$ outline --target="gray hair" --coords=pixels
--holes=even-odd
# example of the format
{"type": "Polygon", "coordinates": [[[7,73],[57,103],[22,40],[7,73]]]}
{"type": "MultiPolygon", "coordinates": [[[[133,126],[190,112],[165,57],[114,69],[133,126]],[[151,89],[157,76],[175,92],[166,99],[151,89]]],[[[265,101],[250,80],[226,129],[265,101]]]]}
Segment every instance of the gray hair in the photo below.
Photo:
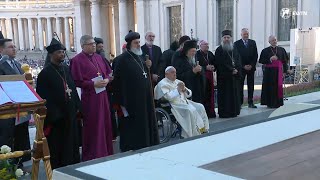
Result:
{"type": "Polygon", "coordinates": [[[149,31],[145,34],[145,38],[150,34],[155,34],[153,32],[149,31]]]}
{"type": "Polygon", "coordinates": [[[271,40],[271,39],[275,38],[276,40],[276,36],[272,35],[270,35],[268,39],[269,43],[271,40]]]}
{"type": "Polygon", "coordinates": [[[249,32],[249,29],[247,28],[242,28],[241,33],[248,32],[249,32]]]}
{"type": "Polygon", "coordinates": [[[89,35],[84,35],[80,38],[80,42],[81,46],[82,46],[87,43],[90,39],[93,39],[93,37],[89,35]]]}

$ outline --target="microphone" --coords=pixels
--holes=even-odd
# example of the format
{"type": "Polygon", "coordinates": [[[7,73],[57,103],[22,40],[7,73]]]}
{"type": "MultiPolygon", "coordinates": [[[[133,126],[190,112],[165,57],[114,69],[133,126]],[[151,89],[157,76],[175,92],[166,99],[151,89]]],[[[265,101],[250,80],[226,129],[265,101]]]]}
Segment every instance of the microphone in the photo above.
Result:
{"type": "Polygon", "coordinates": [[[0,65],[7,61],[9,58],[9,56],[7,55],[3,55],[1,59],[0,60],[0,65]]]}

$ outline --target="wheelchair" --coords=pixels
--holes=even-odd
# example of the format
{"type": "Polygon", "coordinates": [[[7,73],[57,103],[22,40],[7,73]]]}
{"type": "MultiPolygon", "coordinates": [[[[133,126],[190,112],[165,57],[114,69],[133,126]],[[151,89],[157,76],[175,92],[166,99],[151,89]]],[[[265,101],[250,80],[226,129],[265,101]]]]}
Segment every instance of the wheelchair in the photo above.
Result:
{"type": "Polygon", "coordinates": [[[181,140],[182,138],[181,133],[182,129],[181,125],[178,123],[171,111],[172,106],[170,104],[167,100],[161,99],[159,100],[155,100],[155,112],[157,120],[159,133],[160,143],[164,143],[168,142],[171,138],[177,138],[177,134],[181,140]]]}

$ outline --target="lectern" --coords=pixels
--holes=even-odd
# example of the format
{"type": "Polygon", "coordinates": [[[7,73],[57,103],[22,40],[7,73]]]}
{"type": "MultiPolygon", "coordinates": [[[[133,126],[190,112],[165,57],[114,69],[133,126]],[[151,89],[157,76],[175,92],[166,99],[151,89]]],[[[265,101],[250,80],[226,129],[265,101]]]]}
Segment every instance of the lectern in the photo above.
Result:
{"type": "Polygon", "coordinates": [[[32,114],[34,118],[36,126],[36,136],[33,145],[33,149],[31,150],[13,152],[11,155],[0,157],[0,158],[4,159],[21,157],[26,153],[32,153],[32,180],[38,180],[39,164],[42,159],[44,161],[47,179],[52,180],[52,171],[50,161],[50,154],[46,138],[44,135],[43,130],[44,120],[46,116],[46,112],[45,101],[40,98],[29,84],[23,75],[10,75],[8,76],[0,76],[0,119],[18,118],[27,114],[32,114]],[[19,97],[16,96],[23,95],[24,102],[14,101],[22,97],[19,97]],[[11,84],[15,88],[16,92],[9,91],[11,84]],[[31,92],[22,92],[22,90],[27,91],[31,92]],[[30,102],[27,102],[29,98],[30,102]],[[5,101],[6,98],[8,102],[5,101]],[[30,99],[34,98],[34,100],[30,99]]]}

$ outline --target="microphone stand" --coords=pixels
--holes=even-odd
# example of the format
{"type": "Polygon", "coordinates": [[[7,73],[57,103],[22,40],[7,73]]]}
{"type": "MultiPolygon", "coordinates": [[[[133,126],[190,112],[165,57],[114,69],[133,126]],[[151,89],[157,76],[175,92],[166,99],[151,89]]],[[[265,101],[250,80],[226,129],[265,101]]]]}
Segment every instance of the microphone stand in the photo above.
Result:
{"type": "MultiPolygon", "coordinates": [[[[70,59],[66,51],[64,51],[65,55],[66,58],[67,56],[67,60],[66,63],[69,67],[70,63],[70,59]]],[[[56,37],[58,41],[62,44],[62,43],[57,33],[55,32],[53,32],[54,36],[55,37],[56,37]]]]}

